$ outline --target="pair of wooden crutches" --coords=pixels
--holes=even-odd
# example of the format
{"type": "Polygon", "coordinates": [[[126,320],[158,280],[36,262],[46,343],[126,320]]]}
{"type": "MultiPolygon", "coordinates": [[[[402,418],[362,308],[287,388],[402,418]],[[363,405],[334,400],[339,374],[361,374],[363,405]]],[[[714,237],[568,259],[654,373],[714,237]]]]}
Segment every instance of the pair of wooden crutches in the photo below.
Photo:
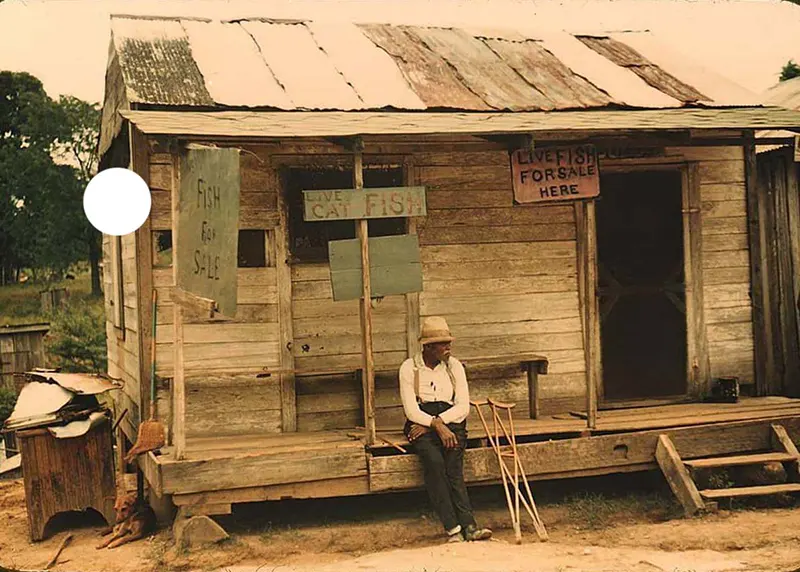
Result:
{"type": "Polygon", "coordinates": [[[490,399],[470,402],[477,410],[488,439],[497,456],[502,480],[515,534],[516,543],[520,544],[522,540],[520,524],[520,502],[533,520],[533,525],[540,540],[544,541],[548,540],[547,532],[538,512],[517,450],[512,411],[515,404],[498,402],[490,399]],[[481,409],[481,405],[488,405],[491,410],[494,424],[494,439],[481,409]],[[500,429],[511,448],[511,452],[502,452],[500,444],[500,429]],[[508,414],[509,432],[498,413],[498,409],[504,409],[508,414]],[[514,467],[513,476],[505,461],[506,457],[513,459],[514,467]],[[522,478],[527,496],[527,502],[520,488],[520,477],[522,478]],[[513,483],[515,500],[512,504],[509,482],[513,483]]]}

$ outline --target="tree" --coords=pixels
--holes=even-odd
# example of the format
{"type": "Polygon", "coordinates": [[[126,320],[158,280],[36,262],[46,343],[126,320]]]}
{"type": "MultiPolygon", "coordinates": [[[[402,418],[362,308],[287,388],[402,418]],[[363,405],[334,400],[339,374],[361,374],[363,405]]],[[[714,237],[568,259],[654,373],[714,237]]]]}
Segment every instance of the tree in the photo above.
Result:
{"type": "Polygon", "coordinates": [[[8,280],[23,267],[31,267],[34,271],[59,276],[74,262],[89,259],[91,263],[93,294],[100,295],[100,285],[98,264],[101,250],[101,235],[90,225],[83,212],[82,199],[83,193],[97,166],[96,146],[99,118],[97,107],[72,97],[61,97],[57,103],[47,96],[40,81],[27,73],[0,72],[0,248],[0,280],[8,280]]]}
{"type": "Polygon", "coordinates": [[[792,79],[796,77],[800,77],[800,65],[794,62],[794,60],[790,60],[782,69],[779,81],[786,81],[792,79]]]}
{"type": "Polygon", "coordinates": [[[78,188],[72,190],[73,208],[81,207],[77,220],[81,222],[75,230],[85,246],[91,269],[92,292],[95,296],[101,294],[99,263],[102,253],[102,234],[90,224],[83,211],[82,197],[86,187],[96,173],[98,164],[98,144],[100,113],[97,104],[91,104],[71,96],[62,96],[57,105],[64,117],[63,130],[59,135],[59,143],[62,154],[75,169],[78,188]]]}

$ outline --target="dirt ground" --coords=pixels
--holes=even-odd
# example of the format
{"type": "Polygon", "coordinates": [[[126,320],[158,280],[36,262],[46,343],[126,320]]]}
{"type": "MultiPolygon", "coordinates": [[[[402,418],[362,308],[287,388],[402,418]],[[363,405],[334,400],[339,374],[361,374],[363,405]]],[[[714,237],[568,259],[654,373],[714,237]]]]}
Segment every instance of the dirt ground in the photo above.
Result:
{"type": "Polygon", "coordinates": [[[800,568],[800,512],[794,499],[723,506],[717,514],[685,520],[667,488],[659,486],[658,475],[647,474],[622,478],[535,484],[534,494],[551,540],[539,543],[530,521],[523,520],[523,544],[515,545],[502,487],[484,487],[471,490],[478,520],[496,531],[492,542],[443,544],[439,526],[422,492],[321,501],[289,501],[236,506],[233,515],[218,520],[231,534],[231,539],[211,548],[183,550],[174,545],[168,528],[147,539],[112,550],[95,550],[103,520],[95,514],[66,515],[51,522],[49,538],[36,544],[29,541],[22,480],[0,481],[0,565],[17,570],[42,570],[67,532],[75,536],[53,569],[59,571],[110,572],[178,570],[214,570],[236,572],[300,572],[346,570],[393,572],[427,572],[503,570],[622,572],[706,572],[739,571],[790,572],[800,568]]]}

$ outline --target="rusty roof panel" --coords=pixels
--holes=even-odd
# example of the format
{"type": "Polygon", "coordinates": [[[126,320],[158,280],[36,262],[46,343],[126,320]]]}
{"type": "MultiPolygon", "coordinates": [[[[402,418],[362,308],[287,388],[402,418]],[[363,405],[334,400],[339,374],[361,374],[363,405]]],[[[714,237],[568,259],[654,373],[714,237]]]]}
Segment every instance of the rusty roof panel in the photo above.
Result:
{"type": "Polygon", "coordinates": [[[425,104],[411,88],[389,55],[369,40],[354,24],[348,23],[336,24],[308,22],[306,25],[317,43],[348,82],[359,95],[367,108],[376,109],[391,107],[402,109],[425,109],[425,104]]]}
{"type": "Polygon", "coordinates": [[[680,106],[681,102],[651,86],[630,70],[616,65],[590,48],[573,36],[565,32],[549,31],[542,35],[542,45],[575,73],[585,78],[598,88],[606,92],[615,102],[635,107],[650,108],[663,108],[680,106]]]}
{"type": "Polygon", "coordinates": [[[302,109],[338,109],[343,110],[364,109],[364,103],[322,50],[318,46],[307,27],[301,24],[289,24],[254,21],[246,21],[241,24],[257,43],[265,62],[296,107],[302,109]]]}
{"type": "Polygon", "coordinates": [[[483,111],[493,109],[463,84],[447,62],[399,27],[374,24],[362,24],[358,26],[371,41],[390,54],[412,88],[428,108],[445,108],[483,111]]]}
{"type": "Polygon", "coordinates": [[[282,21],[259,19],[200,21],[192,18],[116,17],[112,17],[112,57],[118,60],[125,90],[131,102],[180,106],[263,107],[291,110],[461,110],[465,111],[594,109],[615,105],[654,109],[678,107],[699,102],[720,106],[759,105],[758,97],[670,52],[647,34],[629,32],[573,35],[553,28],[533,30],[523,25],[507,28],[456,28],[401,26],[326,21],[282,21]]]}
{"type": "Polygon", "coordinates": [[[580,76],[576,74],[541,46],[540,42],[528,40],[522,42],[497,39],[484,39],[485,44],[489,47],[529,83],[545,94],[553,101],[557,109],[563,109],[593,107],[602,107],[612,103],[608,94],[600,90],[580,76]]]}
{"type": "Polygon", "coordinates": [[[624,67],[646,65],[650,63],[633,49],[623,43],[612,40],[607,37],[585,36],[575,36],[581,41],[590,48],[619,66],[624,67]]]}
{"type": "Polygon", "coordinates": [[[688,84],[712,99],[715,105],[755,105],[760,103],[757,95],[712,70],[698,66],[674,47],[660,40],[650,32],[624,32],[608,36],[633,48],[651,63],[688,84]]]}
{"type": "Polygon", "coordinates": [[[494,109],[518,111],[529,110],[550,110],[554,108],[554,102],[528,83],[484,43],[461,30],[436,28],[406,27],[406,31],[412,36],[417,38],[447,61],[456,71],[462,83],[479,96],[494,109]]]}
{"type": "Polygon", "coordinates": [[[575,36],[582,42],[596,52],[605,57],[617,65],[631,70],[644,80],[647,84],[676,99],[685,103],[692,103],[702,101],[709,102],[710,98],[663,70],[654,65],[631,47],[613,38],[605,37],[575,36]]]}
{"type": "Polygon", "coordinates": [[[251,36],[238,24],[224,24],[220,22],[186,21],[181,22],[189,39],[192,53],[210,94],[214,101],[219,104],[233,106],[266,106],[282,109],[293,109],[295,106],[265,63],[259,48],[251,36]]]}
{"type": "Polygon", "coordinates": [[[112,30],[118,40],[117,47],[121,66],[130,102],[143,102],[168,105],[211,106],[215,103],[208,92],[204,80],[193,58],[188,40],[178,20],[139,20],[134,23],[122,21],[112,30]]]}

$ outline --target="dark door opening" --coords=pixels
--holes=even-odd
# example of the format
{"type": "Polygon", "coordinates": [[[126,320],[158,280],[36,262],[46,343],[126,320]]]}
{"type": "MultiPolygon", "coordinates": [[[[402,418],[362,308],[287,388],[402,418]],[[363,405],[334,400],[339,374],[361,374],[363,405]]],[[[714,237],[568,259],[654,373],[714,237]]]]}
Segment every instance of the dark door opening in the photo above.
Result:
{"type": "Polygon", "coordinates": [[[605,401],[685,395],[687,388],[687,353],[681,175],[678,171],[658,171],[601,175],[601,194],[596,204],[599,302],[603,391],[605,401]]]}

